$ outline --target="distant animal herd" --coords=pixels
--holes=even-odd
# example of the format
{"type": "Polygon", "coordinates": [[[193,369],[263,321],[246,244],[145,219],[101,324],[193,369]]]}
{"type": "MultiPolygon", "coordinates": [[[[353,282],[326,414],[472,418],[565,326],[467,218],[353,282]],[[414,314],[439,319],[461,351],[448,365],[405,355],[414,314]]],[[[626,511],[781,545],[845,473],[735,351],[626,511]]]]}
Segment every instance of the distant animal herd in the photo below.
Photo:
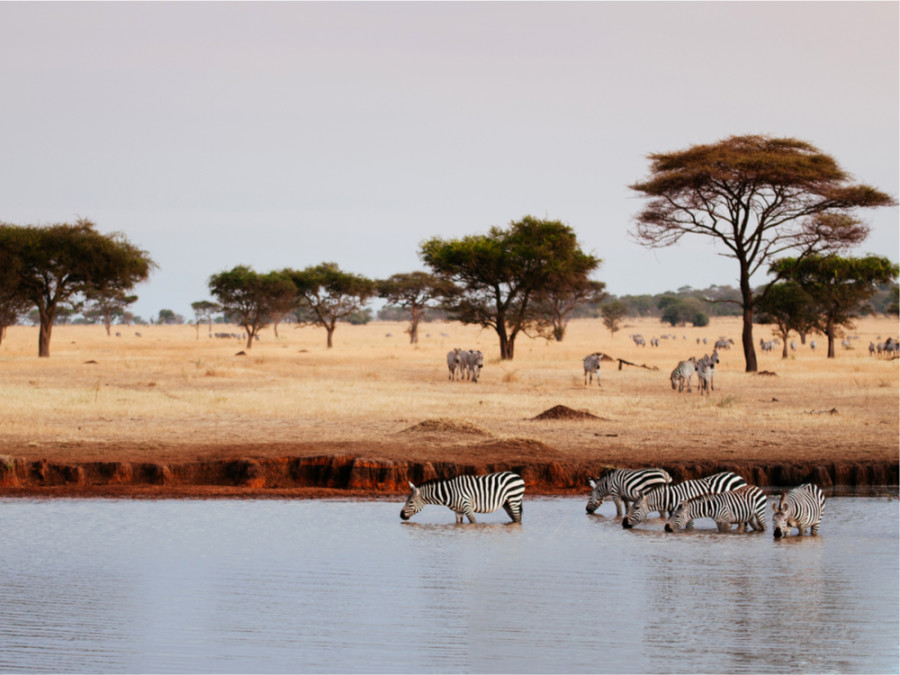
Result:
{"type": "MultiPolygon", "coordinates": [[[[712,352],[701,357],[690,357],[679,362],[671,372],[670,379],[672,389],[680,393],[684,391],[691,392],[693,375],[697,375],[699,393],[703,395],[715,390],[714,379],[716,367],[720,362],[718,350],[729,350],[735,345],[733,338],[721,337],[714,343],[712,352]]],[[[456,348],[447,353],[448,379],[452,381],[467,380],[477,384],[484,361],[482,351],[456,348]]],[[[600,375],[601,362],[617,360],[601,352],[593,352],[582,359],[585,387],[596,379],[597,385],[601,386],[600,375]]],[[[869,342],[869,356],[884,355],[893,358],[900,356],[900,341],[889,336],[885,341],[869,342]]],[[[776,338],[768,341],[760,339],[760,347],[763,352],[769,352],[782,342],[776,338]]],[[[646,346],[646,341],[641,334],[629,335],[636,346],[646,346]]],[[[858,339],[858,336],[842,339],[842,345],[847,349],[852,349],[852,339],[858,339]]],[[[651,345],[658,347],[660,338],[654,337],[649,340],[651,345]]],[[[810,340],[809,346],[814,352],[818,344],[816,340],[810,340]]],[[[708,344],[708,338],[697,338],[697,344],[708,344]]],[[[661,335],[662,339],[677,339],[677,335],[661,335]]],[[[789,344],[791,350],[796,351],[797,347],[796,342],[792,340],[789,344]]]]}
{"type": "MultiPolygon", "coordinates": [[[[611,469],[588,481],[591,492],[586,508],[587,514],[594,514],[608,496],[612,498],[624,529],[630,529],[644,522],[650,514],[657,512],[666,519],[665,532],[693,529],[695,520],[703,518],[713,519],[720,533],[730,532],[734,526],[737,532],[766,532],[767,498],[759,487],[747,484],[742,477],[732,472],[724,472],[675,484],[668,472],[659,468],[611,469]]],[[[522,523],[525,482],[518,474],[507,471],[484,475],[465,475],[446,480],[432,480],[417,486],[410,482],[411,492],[401,510],[400,518],[407,521],[427,505],[443,505],[454,511],[458,525],[467,518],[471,524],[476,522],[475,513],[491,513],[503,507],[514,523],[522,523]]],[[[796,528],[798,536],[816,535],[824,514],[825,496],[816,484],[806,483],[782,493],[772,504],[773,534],[775,538],[789,537],[796,528]]]]}

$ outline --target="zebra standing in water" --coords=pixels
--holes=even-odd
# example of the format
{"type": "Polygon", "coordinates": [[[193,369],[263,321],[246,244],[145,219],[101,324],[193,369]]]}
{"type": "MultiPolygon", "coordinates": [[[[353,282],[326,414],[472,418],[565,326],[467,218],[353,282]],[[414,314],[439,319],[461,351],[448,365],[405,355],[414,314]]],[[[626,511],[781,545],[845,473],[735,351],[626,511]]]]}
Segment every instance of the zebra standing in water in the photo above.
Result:
{"type": "Polygon", "coordinates": [[[745,531],[748,526],[757,531],[766,531],[765,517],[767,500],[763,492],[757,486],[745,485],[735,490],[716,494],[703,495],[680,503],[665,525],[665,530],[669,532],[686,527],[697,518],[706,517],[714,519],[719,532],[728,532],[733,524],[738,524],[738,531],[745,531]]]}
{"type": "Polygon", "coordinates": [[[800,486],[782,494],[779,501],[772,504],[774,515],[773,519],[774,537],[790,536],[792,527],[796,527],[800,536],[804,535],[805,528],[809,526],[811,535],[816,535],[824,512],[825,497],[821,489],[816,484],[804,484],[800,486]]]}
{"type": "Polygon", "coordinates": [[[454,380],[458,379],[461,375],[461,363],[460,348],[456,348],[447,353],[447,363],[449,371],[449,378],[447,379],[454,380]]]}
{"type": "Polygon", "coordinates": [[[677,388],[678,392],[682,392],[686,383],[688,392],[691,393],[691,379],[696,369],[697,360],[694,356],[688,359],[680,362],[672,372],[670,376],[670,379],[673,390],[677,388]]]}
{"type": "Polygon", "coordinates": [[[492,513],[502,506],[514,523],[522,523],[522,500],[525,490],[525,481],[518,475],[511,472],[501,472],[487,475],[466,475],[447,480],[433,480],[419,486],[409,483],[412,490],[401,511],[400,519],[407,520],[430,504],[447,506],[456,513],[456,523],[462,523],[465,515],[471,524],[476,522],[474,513],[492,513]]]}
{"type": "Polygon", "coordinates": [[[586,387],[589,381],[593,380],[595,372],[599,387],[600,385],[599,372],[603,355],[599,352],[595,352],[583,358],[584,376],[584,383],[586,387]]]}
{"type": "MultiPolygon", "coordinates": [[[[681,502],[706,494],[712,494],[731,491],[746,485],[746,481],[732,472],[723,472],[705,478],[683,482],[676,485],[665,485],[655,488],[644,494],[636,501],[632,505],[623,521],[623,527],[629,529],[643,521],[652,512],[668,512],[670,516],[681,502]]],[[[689,530],[693,525],[689,522],[687,526],[689,530]]]]}
{"type": "Polygon", "coordinates": [[[602,504],[605,497],[611,496],[616,506],[616,516],[623,515],[623,503],[625,512],[629,507],[629,502],[634,502],[645,492],[660,485],[672,483],[672,478],[665,470],[658,468],[649,468],[636,470],[624,469],[612,469],[596,479],[589,477],[589,484],[592,490],[586,509],[587,514],[593,514],[602,504]]]}

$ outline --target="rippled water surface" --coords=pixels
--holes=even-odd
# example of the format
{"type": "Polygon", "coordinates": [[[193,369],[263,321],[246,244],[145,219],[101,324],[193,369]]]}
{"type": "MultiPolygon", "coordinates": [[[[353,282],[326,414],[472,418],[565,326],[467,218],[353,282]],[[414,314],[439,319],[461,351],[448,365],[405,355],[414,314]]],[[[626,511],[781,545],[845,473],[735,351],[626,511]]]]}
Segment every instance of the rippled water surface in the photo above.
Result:
{"type": "Polygon", "coordinates": [[[608,503],[594,517],[584,514],[585,499],[526,499],[523,525],[508,524],[505,512],[486,515],[478,525],[456,525],[449,509],[429,506],[409,523],[399,521],[400,502],[288,501],[48,501],[0,500],[0,671],[169,672],[898,672],[900,637],[898,577],[898,501],[885,498],[835,498],[828,501],[819,536],[775,541],[771,533],[717,534],[711,521],[698,521],[697,532],[666,534],[659,519],[626,532],[608,503]]]}

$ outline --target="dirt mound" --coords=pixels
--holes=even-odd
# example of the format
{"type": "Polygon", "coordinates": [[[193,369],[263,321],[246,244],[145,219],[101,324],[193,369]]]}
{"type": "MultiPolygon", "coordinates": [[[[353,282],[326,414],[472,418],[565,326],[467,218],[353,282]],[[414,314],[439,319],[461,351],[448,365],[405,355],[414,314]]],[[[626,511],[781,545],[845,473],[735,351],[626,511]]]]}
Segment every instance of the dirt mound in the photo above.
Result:
{"type": "Polygon", "coordinates": [[[403,430],[402,433],[460,433],[490,436],[491,434],[485,430],[475,425],[468,422],[446,418],[438,418],[426,420],[403,430]]]}
{"type": "Polygon", "coordinates": [[[599,420],[600,418],[586,411],[582,410],[577,411],[562,405],[558,405],[549,409],[534,417],[533,420],[574,420],[595,419],[599,420]]]}

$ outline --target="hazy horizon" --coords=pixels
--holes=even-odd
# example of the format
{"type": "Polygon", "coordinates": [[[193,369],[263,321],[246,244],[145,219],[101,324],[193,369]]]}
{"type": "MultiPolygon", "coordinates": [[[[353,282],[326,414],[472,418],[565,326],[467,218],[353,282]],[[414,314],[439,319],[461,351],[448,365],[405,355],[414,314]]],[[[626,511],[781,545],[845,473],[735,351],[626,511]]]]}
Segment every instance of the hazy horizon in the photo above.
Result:
{"type": "MultiPolygon", "coordinates": [[[[335,261],[342,269],[376,279],[424,268],[417,254],[420,242],[434,236],[460,238],[531,215],[564,221],[574,229],[583,248],[604,260],[594,275],[615,296],[737,285],[737,265],[706,237],[686,237],[675,247],[648,251],[629,239],[630,222],[644,202],[626,186],[648,176],[648,155],[750,133],[803,139],[831,156],[858,181],[900,196],[900,45],[900,4],[893,2],[824,2],[324,3],[46,3],[0,3],[0,84],[4,93],[0,221],[22,225],[93,220],[101,233],[122,232],[160,265],[149,281],[137,286],[134,313],[148,320],[165,307],[191,319],[190,302],[210,298],[208,277],[242,263],[261,271],[335,261]]],[[[872,235],[849,254],[900,258],[898,213],[895,207],[860,212],[872,235]]]]}

